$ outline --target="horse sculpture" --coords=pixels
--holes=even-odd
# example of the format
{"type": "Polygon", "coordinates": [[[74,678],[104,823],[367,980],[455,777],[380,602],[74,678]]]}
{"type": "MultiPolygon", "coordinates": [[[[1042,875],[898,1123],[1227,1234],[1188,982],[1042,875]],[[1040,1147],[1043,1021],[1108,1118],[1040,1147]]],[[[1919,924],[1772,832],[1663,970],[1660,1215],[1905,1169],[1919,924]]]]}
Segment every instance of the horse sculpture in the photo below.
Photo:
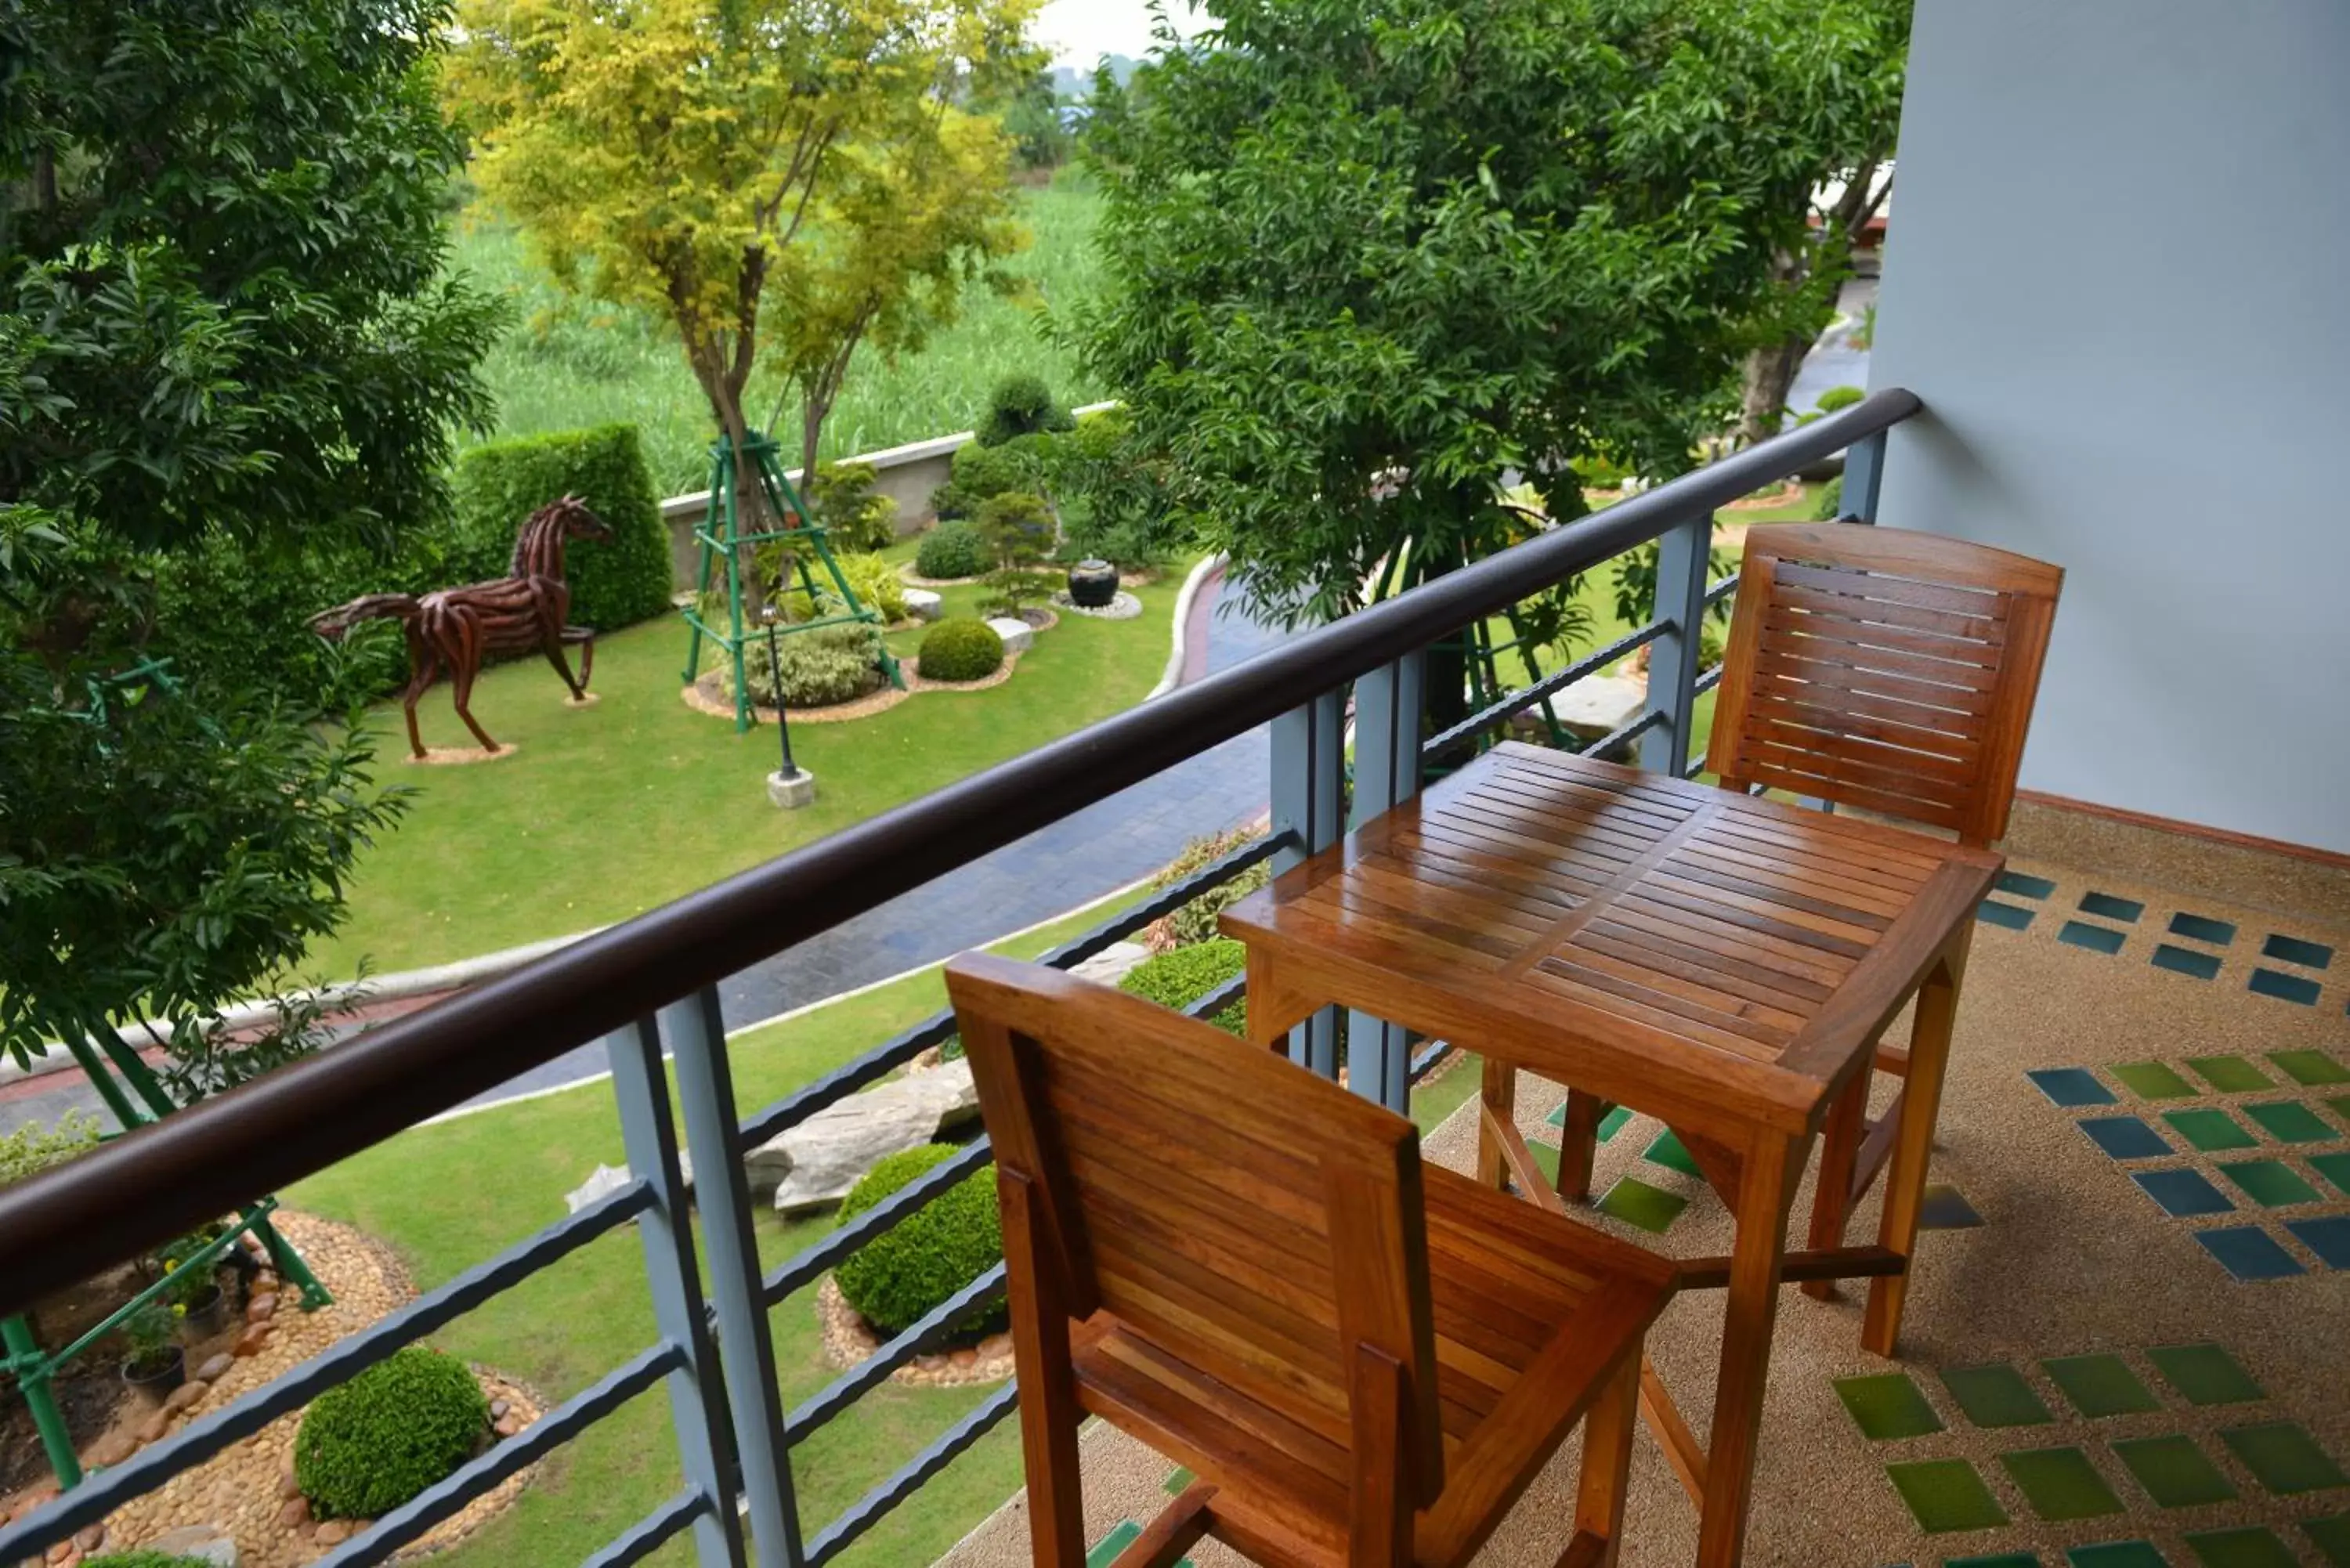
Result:
{"type": "Polygon", "coordinates": [[[565,550],[569,539],[610,540],[610,528],[576,495],[567,495],[530,514],[517,535],[509,576],[423,594],[372,594],[313,617],[309,623],[317,635],[338,642],[359,622],[379,618],[398,620],[404,632],[411,675],[402,698],[413,757],[426,759],[417,721],[417,702],[446,667],[452,679],[455,711],[488,753],[502,751],[469,711],[473,686],[488,654],[540,649],[563,678],[575,701],[586,701],[593,652],[593,629],[567,625],[571,594],[565,576],[565,550]],[[562,649],[567,642],[583,649],[578,678],[574,680],[562,649]]]}

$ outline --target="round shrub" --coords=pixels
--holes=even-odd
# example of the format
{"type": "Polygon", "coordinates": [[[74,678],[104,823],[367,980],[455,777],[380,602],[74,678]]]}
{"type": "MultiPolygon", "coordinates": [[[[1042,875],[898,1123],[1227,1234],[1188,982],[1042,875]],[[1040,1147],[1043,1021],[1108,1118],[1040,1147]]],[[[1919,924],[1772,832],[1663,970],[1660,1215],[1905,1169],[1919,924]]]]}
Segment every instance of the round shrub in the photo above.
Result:
{"type": "MultiPolygon", "coordinates": [[[[897,1226],[865,1244],[837,1267],[836,1279],[843,1296],[876,1330],[893,1334],[903,1331],[1003,1259],[1002,1229],[993,1171],[982,1169],[941,1193],[897,1226]]],[[[885,1157],[856,1184],[838,1209],[838,1221],[846,1224],[958,1152],[952,1146],[931,1144],[885,1157]]],[[[983,1318],[966,1319],[963,1327],[985,1330],[1001,1324],[1001,1307],[983,1318]]]]}
{"type": "Polygon", "coordinates": [[[993,673],[1004,662],[1002,637],[983,621],[963,617],[941,620],[925,634],[919,649],[920,673],[927,680],[952,681],[977,680],[993,673]]]}
{"type": "Polygon", "coordinates": [[[881,640],[878,630],[867,624],[840,624],[779,635],[772,665],[765,636],[751,631],[744,645],[744,680],[756,702],[772,707],[779,694],[787,707],[821,707],[853,701],[875,689],[881,680],[879,670],[881,640]]]}
{"type": "MultiPolygon", "coordinates": [[[[1245,946],[1236,940],[1220,939],[1170,950],[1140,962],[1119,981],[1119,988],[1172,1010],[1180,1011],[1242,973],[1245,964],[1245,946]]],[[[1207,1020],[1217,1027],[1238,1035],[1245,1031],[1246,1002],[1243,997],[1207,1020]]]]}
{"type": "Polygon", "coordinates": [[[1826,483],[1822,488],[1816,499],[1814,510],[1814,516],[1816,521],[1830,522],[1837,520],[1842,512],[1842,476],[1838,475],[1826,483]]]}
{"type": "Polygon", "coordinates": [[[916,572],[930,578],[953,578],[973,576],[986,571],[992,563],[983,536],[970,524],[947,521],[922,536],[916,556],[916,572]]]}
{"type": "Polygon", "coordinates": [[[974,432],[977,445],[993,448],[1022,436],[1066,431],[1076,424],[1070,413],[1057,403],[1045,379],[1031,374],[1014,374],[999,381],[991,392],[988,409],[974,432]]]}
{"type": "Polygon", "coordinates": [[[295,1445],[295,1480],[318,1517],[372,1518],[410,1500],[458,1469],[473,1454],[488,1426],[488,1403],[472,1372],[457,1358],[421,1346],[409,1346],[315,1400],[302,1420],[295,1445]]]}
{"type": "Polygon", "coordinates": [[[1816,407],[1823,414],[1835,412],[1840,410],[1861,402],[1866,395],[1863,388],[1848,385],[1840,385],[1828,389],[1816,398],[1816,407]]]}

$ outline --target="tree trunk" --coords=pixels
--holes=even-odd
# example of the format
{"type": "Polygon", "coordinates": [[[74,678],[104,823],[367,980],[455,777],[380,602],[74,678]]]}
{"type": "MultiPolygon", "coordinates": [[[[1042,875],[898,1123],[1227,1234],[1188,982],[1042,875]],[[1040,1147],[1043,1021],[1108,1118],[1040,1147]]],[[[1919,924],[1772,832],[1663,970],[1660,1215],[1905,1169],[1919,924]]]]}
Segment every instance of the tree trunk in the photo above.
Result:
{"type": "Polygon", "coordinates": [[[1741,446],[1752,445],[1779,432],[1786,411],[1789,394],[1813,340],[1797,335],[1749,354],[1742,378],[1742,413],[1737,440],[1741,446]]]}

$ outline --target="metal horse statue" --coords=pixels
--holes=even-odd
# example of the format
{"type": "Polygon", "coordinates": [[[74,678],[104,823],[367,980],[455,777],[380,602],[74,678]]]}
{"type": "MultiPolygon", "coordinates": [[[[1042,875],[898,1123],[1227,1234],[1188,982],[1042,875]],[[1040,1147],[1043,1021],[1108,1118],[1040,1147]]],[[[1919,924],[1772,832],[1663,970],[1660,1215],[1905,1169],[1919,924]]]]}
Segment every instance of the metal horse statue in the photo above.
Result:
{"type": "Polygon", "coordinates": [[[338,641],[359,622],[378,618],[398,620],[403,628],[411,675],[402,699],[413,756],[421,761],[427,754],[418,729],[417,702],[446,667],[453,682],[455,711],[488,753],[502,750],[470,713],[473,686],[488,654],[540,649],[563,678],[575,701],[586,701],[593,651],[593,629],[567,625],[571,594],[565,576],[565,546],[571,538],[610,540],[610,528],[576,495],[568,495],[533,513],[518,532],[508,577],[415,595],[371,594],[311,618],[310,625],[321,637],[338,641]],[[567,642],[581,646],[579,676],[574,680],[562,649],[567,642]]]}

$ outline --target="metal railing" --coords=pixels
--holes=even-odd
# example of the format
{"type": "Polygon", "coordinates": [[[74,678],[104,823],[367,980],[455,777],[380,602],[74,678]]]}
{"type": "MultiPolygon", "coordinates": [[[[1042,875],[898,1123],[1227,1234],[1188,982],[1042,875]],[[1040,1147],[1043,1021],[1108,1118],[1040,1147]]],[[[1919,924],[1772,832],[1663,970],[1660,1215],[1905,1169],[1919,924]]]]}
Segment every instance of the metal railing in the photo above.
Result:
{"type": "MultiPolygon", "coordinates": [[[[743,1154],[889,1075],[954,1032],[941,1012],[746,1117],[738,1116],[715,986],[725,977],[1269,721],[1274,815],[1270,832],[1044,957],[1072,966],[1264,860],[1283,870],[1418,791],[1426,758],[1477,736],[1638,647],[1650,649],[1648,708],[1586,751],[1638,742],[1644,767],[1691,774],[1695,702],[1719,674],[1700,670],[1700,620],[1731,585],[1705,580],[1714,511],[1846,448],[1846,514],[1873,518],[1885,431],[1919,409],[1916,396],[1895,389],[1288,642],[1285,646],[564,949],[523,969],[113,1141],[0,1193],[0,1314],[6,1314],[361,1150],[586,1043],[605,1040],[631,1179],[627,1185],[0,1531],[0,1563],[36,1554],[624,1223],[638,1225],[657,1341],[524,1430],[328,1552],[331,1568],[375,1564],[642,1391],[666,1386],[686,1487],[592,1556],[598,1568],[622,1568],[690,1530],[702,1568],[742,1568],[749,1535],[768,1568],[821,1568],[1014,1409],[1015,1384],[987,1397],[838,1516],[805,1533],[792,1487],[791,1449],[991,1299],[1001,1271],[983,1276],[787,1413],[779,1396],[768,1311],[989,1160],[983,1137],[773,1270],[762,1270],[743,1154]],[[1651,622],[1429,740],[1420,736],[1424,655],[1430,644],[1629,549],[1659,541],[1657,615],[1651,622]],[[688,1195],[672,1116],[682,1121],[697,1183],[688,1195]],[[697,1258],[688,1204],[700,1207],[702,1257],[697,1258]],[[677,1074],[674,1108],[661,1059],[665,1048],[677,1074]]],[[[1359,1012],[1345,1025],[1350,1086],[1399,1109],[1446,1050],[1359,1012]]],[[[1338,1017],[1328,1009],[1292,1033],[1292,1056],[1327,1076],[1338,1073],[1338,1017]]],[[[1211,1015],[1241,994],[1235,979],[1188,1010],[1211,1015]]]]}

